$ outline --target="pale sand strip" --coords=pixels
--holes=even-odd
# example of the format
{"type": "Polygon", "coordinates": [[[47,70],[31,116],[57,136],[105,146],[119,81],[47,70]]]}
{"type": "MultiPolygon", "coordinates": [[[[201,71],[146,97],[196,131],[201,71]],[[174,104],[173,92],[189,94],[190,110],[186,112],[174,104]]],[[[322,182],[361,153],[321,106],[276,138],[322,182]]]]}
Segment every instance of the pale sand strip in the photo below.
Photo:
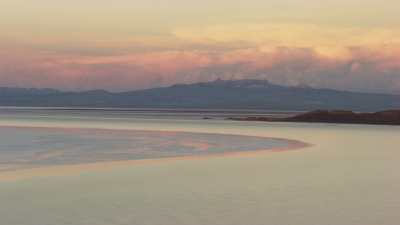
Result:
{"type": "MultiPolygon", "coordinates": [[[[139,165],[144,164],[163,163],[180,160],[201,160],[219,157],[254,157],[263,154],[267,154],[277,152],[291,151],[312,146],[312,145],[301,141],[279,138],[270,138],[277,140],[283,140],[288,143],[288,147],[274,148],[265,150],[263,149],[251,151],[244,151],[221,153],[216,153],[207,155],[195,156],[186,156],[172,157],[149,159],[129,160],[102,162],[90,163],[71,165],[61,165],[24,169],[20,169],[13,171],[8,171],[0,172],[0,181],[14,181],[38,177],[60,176],[71,175],[76,175],[82,172],[99,172],[108,170],[119,167],[139,165]]],[[[77,129],[104,130],[113,131],[113,129],[71,128],[60,128],[63,129],[72,130],[77,129]]],[[[54,129],[50,127],[28,127],[31,128],[54,129]]],[[[143,131],[141,130],[115,130],[118,131],[143,131]]],[[[18,126],[0,126],[3,127],[20,127],[18,126]]],[[[192,132],[181,132],[184,133],[194,133],[192,132]]],[[[269,137],[260,137],[264,139],[269,137]]],[[[154,131],[155,133],[160,131],[154,131]]],[[[252,137],[258,137],[257,135],[252,137]]]]}

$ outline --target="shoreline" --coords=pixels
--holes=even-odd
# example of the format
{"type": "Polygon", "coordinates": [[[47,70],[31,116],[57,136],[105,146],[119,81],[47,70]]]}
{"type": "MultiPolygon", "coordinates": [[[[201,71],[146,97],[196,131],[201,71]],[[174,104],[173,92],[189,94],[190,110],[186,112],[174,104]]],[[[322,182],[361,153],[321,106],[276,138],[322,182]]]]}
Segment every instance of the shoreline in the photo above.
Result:
{"type": "Polygon", "coordinates": [[[307,145],[308,143],[300,141],[294,139],[275,137],[264,136],[252,135],[239,134],[231,133],[218,133],[208,132],[194,131],[172,130],[168,130],[146,129],[136,129],[120,128],[114,127],[116,128],[108,128],[90,127],[86,127],[70,126],[72,127],[48,126],[45,125],[41,126],[32,126],[20,125],[22,126],[16,125],[4,125],[0,124],[0,128],[12,128],[21,129],[25,128],[32,129],[55,129],[69,131],[79,130],[88,131],[111,132],[113,131],[118,132],[154,132],[171,133],[171,134],[175,133],[198,134],[219,135],[238,136],[245,137],[266,138],[274,140],[286,141],[290,144],[292,142],[299,142],[307,145]]]}
{"type": "MultiPolygon", "coordinates": [[[[312,144],[297,140],[290,139],[256,136],[229,134],[224,134],[226,135],[267,138],[275,140],[283,140],[289,145],[285,147],[279,147],[268,149],[263,149],[248,151],[245,150],[233,152],[215,153],[204,155],[179,156],[171,157],[145,159],[127,160],[116,160],[95,162],[74,164],[42,166],[31,168],[23,168],[7,171],[0,172],[0,182],[6,182],[17,181],[31,178],[42,177],[64,176],[67,175],[76,175],[83,172],[97,172],[110,170],[115,168],[119,168],[129,166],[134,166],[148,164],[153,164],[173,162],[184,160],[202,160],[225,157],[254,157],[261,154],[264,154],[280,152],[293,151],[313,146],[312,144]]],[[[142,130],[126,129],[80,128],[61,127],[17,126],[6,126],[0,125],[0,127],[7,128],[19,128],[56,129],[60,129],[72,131],[77,129],[81,130],[104,131],[120,131],[124,132],[135,131],[148,131],[174,133],[189,133],[194,134],[198,133],[203,134],[212,134],[214,133],[177,131],[142,130]]]]}
{"type": "Polygon", "coordinates": [[[255,117],[251,116],[243,117],[230,117],[226,119],[236,121],[248,121],[271,122],[282,122],[305,123],[317,123],[340,124],[348,124],[371,125],[383,125],[400,126],[400,110],[390,110],[382,111],[371,113],[366,113],[356,112],[345,110],[316,110],[312,111],[290,117],[283,118],[263,117],[255,117]]]}

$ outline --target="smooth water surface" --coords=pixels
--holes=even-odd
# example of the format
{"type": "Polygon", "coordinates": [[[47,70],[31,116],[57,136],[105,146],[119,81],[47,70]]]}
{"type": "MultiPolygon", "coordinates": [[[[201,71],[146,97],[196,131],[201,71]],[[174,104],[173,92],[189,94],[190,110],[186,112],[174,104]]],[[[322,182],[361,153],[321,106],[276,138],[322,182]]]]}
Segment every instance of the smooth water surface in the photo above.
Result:
{"type": "MultiPolygon", "coordinates": [[[[20,115],[3,113],[0,117],[0,126],[48,127],[62,129],[100,129],[181,132],[190,132],[190,138],[199,138],[192,133],[211,133],[215,134],[282,138],[303,141],[312,145],[298,150],[234,157],[212,157],[201,160],[174,160],[152,163],[126,165],[112,164],[104,168],[104,164],[97,163],[102,170],[87,170],[83,167],[68,174],[68,167],[51,167],[51,176],[38,176],[34,173],[25,173],[21,179],[0,181],[0,224],[11,225],[223,225],[378,225],[398,225],[400,220],[400,199],[398,195],[400,188],[400,128],[393,126],[351,125],[238,122],[234,121],[167,118],[108,117],[88,115],[55,115],[51,111],[39,117],[35,113],[20,115]]],[[[232,139],[222,141],[223,145],[246,145],[232,139]]],[[[175,136],[171,140],[183,140],[175,136]]],[[[19,176],[18,171],[10,175],[19,176]]],[[[39,172],[47,173],[46,169],[39,172]]]]}
{"type": "Polygon", "coordinates": [[[188,156],[203,156],[217,154],[223,154],[237,152],[288,148],[293,145],[293,141],[269,138],[234,135],[158,131],[112,130],[67,128],[45,128],[23,127],[0,127],[0,171],[55,165],[66,165],[109,161],[151,159],[188,156]]]}

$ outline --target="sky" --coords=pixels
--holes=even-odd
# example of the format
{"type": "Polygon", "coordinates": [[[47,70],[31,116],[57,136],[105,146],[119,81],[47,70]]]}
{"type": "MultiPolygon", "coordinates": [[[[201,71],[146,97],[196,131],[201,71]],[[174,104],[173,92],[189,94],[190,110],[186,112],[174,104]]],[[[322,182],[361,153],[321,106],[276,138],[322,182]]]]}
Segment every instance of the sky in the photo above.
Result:
{"type": "Polygon", "coordinates": [[[400,93],[400,1],[395,0],[201,0],[53,0],[0,0],[0,86],[46,88],[73,90],[104,89],[116,91],[143,89],[180,83],[189,83],[222,79],[266,79],[278,84],[289,85],[307,85],[313,87],[367,92],[400,93]]]}

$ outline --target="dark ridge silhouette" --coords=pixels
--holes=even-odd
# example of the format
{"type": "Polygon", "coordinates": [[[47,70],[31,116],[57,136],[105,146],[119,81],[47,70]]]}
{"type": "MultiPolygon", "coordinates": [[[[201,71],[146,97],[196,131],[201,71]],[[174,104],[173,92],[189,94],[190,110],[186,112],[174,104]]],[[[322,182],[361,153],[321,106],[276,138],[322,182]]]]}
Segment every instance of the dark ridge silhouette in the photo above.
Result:
{"type": "Polygon", "coordinates": [[[229,118],[233,120],[248,121],[257,121],[280,122],[301,122],[334,123],[361,124],[393,125],[400,125],[400,110],[393,110],[383,111],[372,113],[356,113],[352,111],[340,110],[326,111],[328,110],[318,110],[286,118],[255,117],[233,118],[229,118]]]}
{"type": "Polygon", "coordinates": [[[0,88],[0,106],[48,107],[57,107],[116,108],[176,108],[229,109],[251,109],[274,110],[300,110],[307,111],[321,109],[331,110],[336,109],[343,109],[368,112],[400,108],[400,95],[362,93],[324,89],[319,89],[303,86],[294,87],[277,85],[264,80],[217,80],[212,82],[189,84],[179,84],[168,87],[116,93],[102,90],[98,90],[79,92],[68,92],[49,89],[0,88]]]}

